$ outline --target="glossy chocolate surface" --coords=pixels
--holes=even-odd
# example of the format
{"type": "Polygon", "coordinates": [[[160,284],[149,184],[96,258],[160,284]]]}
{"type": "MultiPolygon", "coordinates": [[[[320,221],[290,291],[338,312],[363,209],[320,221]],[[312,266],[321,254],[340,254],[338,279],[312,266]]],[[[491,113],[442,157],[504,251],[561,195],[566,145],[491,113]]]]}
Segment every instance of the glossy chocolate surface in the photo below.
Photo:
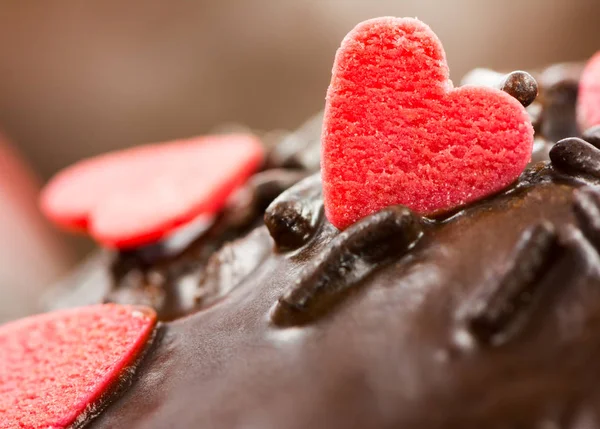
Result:
{"type": "MultiPolygon", "coordinates": [[[[259,200],[250,192],[195,239],[171,256],[159,248],[118,256],[113,262],[113,283],[103,297],[121,302],[147,303],[162,312],[163,320],[178,319],[161,325],[151,349],[137,371],[132,386],[88,426],[92,428],[157,428],[173,427],[290,429],[329,428],[589,429],[600,428],[600,218],[600,160],[596,129],[583,134],[588,143],[574,137],[581,135],[574,120],[578,67],[560,66],[538,75],[541,96],[528,107],[536,126],[536,144],[531,165],[511,188],[443,219],[424,219],[399,206],[384,209],[340,233],[323,217],[319,175],[312,176],[280,195],[265,211],[266,227],[261,225],[262,210],[285,186],[259,200]],[[186,297],[178,300],[184,284],[189,288],[186,297]],[[152,302],[154,294],[172,299],[152,302]]],[[[271,151],[266,167],[284,167],[299,174],[291,183],[318,169],[317,118],[271,151]]],[[[106,280],[98,276],[85,282],[106,289],[106,280]]]]}
{"type": "MultiPolygon", "coordinates": [[[[154,348],[142,364],[132,387],[89,426],[95,428],[153,428],[176,427],[230,428],[473,428],[595,428],[600,411],[600,259],[596,239],[600,226],[594,214],[600,212],[600,198],[597,193],[598,178],[563,172],[544,162],[528,169],[512,189],[471,206],[447,219],[419,219],[403,208],[390,208],[387,215],[376,214],[362,221],[365,226],[340,233],[322,217],[311,240],[299,249],[270,251],[260,265],[229,281],[227,294],[208,308],[180,320],[163,325],[154,348]],[[289,301],[299,303],[304,317],[278,318],[277,308],[289,301]],[[395,237],[397,250],[378,251],[379,236],[395,237]],[[303,294],[313,301],[295,300],[295,294],[303,294]],[[326,282],[327,288],[314,288],[318,282],[326,282]]],[[[247,249],[273,247],[275,243],[264,226],[231,246],[247,249]]],[[[225,262],[229,271],[244,263],[243,253],[225,262]]],[[[287,194],[294,199],[294,187],[287,194]]]]}

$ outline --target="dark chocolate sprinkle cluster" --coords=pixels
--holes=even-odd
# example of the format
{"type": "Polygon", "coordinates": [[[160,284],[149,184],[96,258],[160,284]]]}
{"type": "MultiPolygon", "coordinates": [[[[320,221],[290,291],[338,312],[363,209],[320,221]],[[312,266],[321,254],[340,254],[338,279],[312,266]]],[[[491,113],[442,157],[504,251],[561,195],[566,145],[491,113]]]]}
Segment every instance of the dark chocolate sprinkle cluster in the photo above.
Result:
{"type": "Polygon", "coordinates": [[[316,261],[308,266],[289,290],[281,297],[271,313],[271,320],[278,326],[296,325],[310,322],[323,315],[349,291],[368,275],[388,260],[400,257],[408,251],[422,235],[422,225],[419,218],[404,206],[393,206],[380,211],[359,221],[334,237],[324,250],[317,256],[316,261]]]}

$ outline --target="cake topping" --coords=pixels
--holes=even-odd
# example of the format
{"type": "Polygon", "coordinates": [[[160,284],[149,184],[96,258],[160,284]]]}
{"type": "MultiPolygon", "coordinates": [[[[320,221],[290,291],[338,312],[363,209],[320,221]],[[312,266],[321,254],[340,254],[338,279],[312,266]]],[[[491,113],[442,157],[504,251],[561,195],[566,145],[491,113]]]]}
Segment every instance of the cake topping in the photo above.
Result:
{"type": "Polygon", "coordinates": [[[598,125],[588,129],[584,132],[582,136],[584,140],[596,147],[600,149],[600,125],[598,125]]]}
{"type": "Polygon", "coordinates": [[[198,286],[194,295],[195,306],[197,310],[209,307],[236,287],[242,282],[248,280],[252,273],[259,268],[265,259],[272,254],[272,245],[267,238],[268,234],[263,228],[256,228],[244,238],[226,244],[210,257],[198,281],[198,286]]]}
{"type": "Polygon", "coordinates": [[[581,76],[581,80],[579,88],[579,96],[577,106],[577,115],[580,125],[583,129],[597,125],[600,125],[600,52],[599,52],[589,60],[581,76]]]}
{"type": "Polygon", "coordinates": [[[541,279],[560,255],[561,247],[558,241],[558,237],[552,224],[543,222],[525,231],[513,254],[508,263],[509,269],[497,281],[493,281],[477,292],[475,296],[460,313],[459,319],[463,320],[467,330],[478,342],[485,344],[492,343],[496,344],[506,341],[515,325],[534,301],[536,290],[541,283],[541,279]]]}
{"type": "Polygon", "coordinates": [[[549,155],[553,165],[562,171],[567,173],[592,177],[596,178],[600,178],[600,150],[580,138],[573,137],[562,140],[556,143],[550,151],[549,155]]]}
{"type": "Polygon", "coordinates": [[[265,223],[275,243],[280,250],[291,250],[302,246],[314,235],[322,213],[322,196],[320,175],[316,174],[304,180],[275,199],[267,209],[264,217],[265,223]]]}
{"type": "Polygon", "coordinates": [[[536,80],[529,73],[522,71],[515,71],[508,74],[503,81],[500,89],[517,99],[524,107],[528,107],[536,98],[538,94],[538,86],[536,80]]]}
{"type": "Polygon", "coordinates": [[[595,248],[600,249],[600,192],[597,190],[590,187],[585,187],[575,191],[573,209],[582,231],[588,240],[595,248]]]}
{"type": "Polygon", "coordinates": [[[117,391],[122,377],[140,355],[152,333],[156,317],[151,309],[111,305],[99,305],[35,316],[0,326],[0,428],[65,428],[75,426],[100,411],[104,405],[98,402],[113,389],[117,391]]]}
{"type": "Polygon", "coordinates": [[[361,220],[336,236],[310,266],[302,273],[291,289],[281,297],[271,313],[271,320],[278,325],[296,325],[309,322],[319,317],[329,308],[333,306],[354,286],[387,260],[397,258],[409,250],[422,235],[422,226],[418,218],[408,208],[401,206],[391,206],[361,220]]]}
{"type": "Polygon", "coordinates": [[[402,204],[421,214],[430,215],[456,208],[502,190],[516,180],[530,160],[533,141],[533,130],[528,114],[518,101],[503,91],[485,87],[465,87],[453,89],[443,49],[440,42],[430,28],[418,20],[388,17],[370,20],[360,24],[346,36],[336,56],[331,84],[328,91],[324,123],[322,156],[323,186],[326,216],[336,227],[343,229],[360,219],[385,207],[402,204]]]}
{"type": "Polygon", "coordinates": [[[84,229],[101,244],[108,247],[129,248],[149,244],[158,240],[201,215],[210,215],[220,210],[225,204],[229,196],[260,166],[263,156],[262,146],[255,137],[247,135],[225,135],[200,137],[160,144],[142,146],[85,160],[59,173],[48,185],[42,194],[41,205],[45,214],[61,227],[84,229]]]}

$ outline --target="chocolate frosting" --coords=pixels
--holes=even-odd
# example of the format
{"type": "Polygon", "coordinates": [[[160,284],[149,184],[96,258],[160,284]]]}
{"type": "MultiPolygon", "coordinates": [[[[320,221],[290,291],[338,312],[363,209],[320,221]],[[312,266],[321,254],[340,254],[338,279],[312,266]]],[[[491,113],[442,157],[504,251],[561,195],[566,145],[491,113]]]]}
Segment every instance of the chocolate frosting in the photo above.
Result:
{"type": "MultiPolygon", "coordinates": [[[[599,417],[600,345],[600,194],[595,190],[599,177],[581,173],[564,155],[559,167],[544,162],[529,168],[512,188],[445,219],[423,219],[402,207],[392,207],[367,218],[340,234],[321,215],[308,242],[298,248],[280,247],[264,226],[231,246],[246,250],[222,263],[228,271],[245,263],[243,254],[255,248],[272,248],[255,268],[223,281],[228,292],[210,306],[190,316],[161,326],[155,345],[139,368],[134,385],[89,426],[95,428],[154,428],[177,427],[230,428],[435,428],[594,428],[599,417]]],[[[308,192],[304,183],[283,194],[292,202],[298,192],[308,192]]],[[[319,180],[309,179],[318,194],[319,180]]]]}
{"type": "MultiPolygon", "coordinates": [[[[600,370],[597,364],[600,353],[600,131],[591,129],[579,137],[574,114],[579,72],[577,66],[562,65],[538,74],[540,97],[528,107],[536,128],[534,162],[511,188],[444,218],[426,219],[401,206],[389,207],[340,232],[324,219],[319,174],[308,178],[280,195],[266,210],[263,227],[258,216],[282,190],[318,167],[318,117],[271,149],[266,170],[255,178],[241,199],[192,240],[171,255],[164,245],[116,256],[111,265],[113,282],[103,299],[153,305],[167,322],[160,324],[154,342],[136,372],[130,390],[111,398],[109,407],[88,426],[92,428],[269,428],[304,429],[310,427],[344,428],[583,429],[600,427],[600,370]],[[283,173],[269,173],[269,168],[284,168],[283,173]],[[297,174],[286,182],[280,174],[297,174]],[[280,184],[260,188],[256,183],[280,184]],[[261,183],[261,174],[273,175],[261,183]]],[[[508,88],[527,105],[535,89],[529,75],[513,74],[508,88]]]]}

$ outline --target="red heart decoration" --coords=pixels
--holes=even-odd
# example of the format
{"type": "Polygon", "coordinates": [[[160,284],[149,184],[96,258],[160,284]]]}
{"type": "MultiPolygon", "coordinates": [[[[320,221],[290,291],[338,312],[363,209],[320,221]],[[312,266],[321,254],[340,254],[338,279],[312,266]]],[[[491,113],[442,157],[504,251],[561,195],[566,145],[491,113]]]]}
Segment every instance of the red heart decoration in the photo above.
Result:
{"type": "Polygon", "coordinates": [[[600,124],[600,52],[598,52],[587,63],[581,76],[577,106],[577,110],[578,120],[583,130],[600,124]]]}
{"type": "Polygon", "coordinates": [[[0,428],[67,428],[86,419],[86,411],[102,406],[103,394],[109,392],[127,368],[131,366],[144,348],[153,330],[156,320],[154,310],[107,304],[68,310],[35,316],[0,326],[0,428]]]}
{"type": "Polygon", "coordinates": [[[103,155],[77,163],[58,174],[43,190],[41,198],[41,210],[57,224],[66,228],[87,230],[90,235],[100,243],[108,247],[127,248],[144,245],[154,242],[201,215],[212,215],[222,209],[228,198],[261,165],[264,155],[263,145],[252,135],[225,135],[221,136],[206,136],[166,143],[148,145],[103,155]]]}
{"type": "Polygon", "coordinates": [[[362,218],[390,205],[402,204],[419,213],[427,215],[449,210],[495,193],[515,181],[530,160],[533,142],[533,128],[525,110],[517,100],[502,91],[483,87],[464,87],[453,89],[442,45],[430,28],[416,19],[385,17],[362,22],[345,37],[336,55],[331,83],[328,89],[322,140],[322,171],[326,215],[334,226],[343,229],[362,218]]]}

